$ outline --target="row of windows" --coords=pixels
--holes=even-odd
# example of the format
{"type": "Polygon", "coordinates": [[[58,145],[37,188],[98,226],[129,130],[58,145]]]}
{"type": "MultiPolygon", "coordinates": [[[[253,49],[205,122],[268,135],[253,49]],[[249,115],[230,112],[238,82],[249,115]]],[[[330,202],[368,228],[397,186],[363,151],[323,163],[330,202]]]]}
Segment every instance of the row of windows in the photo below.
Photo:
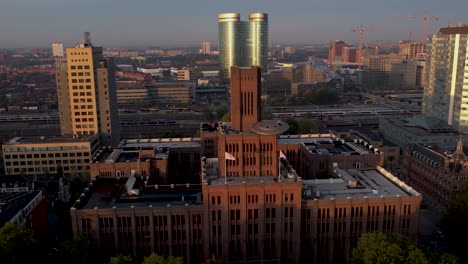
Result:
{"type": "MultiPolygon", "coordinates": [[[[7,175],[11,174],[28,173],[31,175],[34,174],[38,174],[45,173],[45,171],[51,172],[54,173],[58,171],[57,167],[53,167],[53,166],[49,167],[44,166],[40,167],[33,167],[21,168],[17,167],[13,168],[6,168],[6,173],[7,175]]],[[[87,166],[65,166],[62,168],[64,173],[65,172],[81,171],[84,169],[89,169],[89,167],[87,166]]]]}
{"type": "Polygon", "coordinates": [[[95,125],[93,124],[78,124],[74,127],[77,129],[84,129],[91,128],[95,128],[95,125]]]}
{"type": "Polygon", "coordinates": [[[294,210],[293,212],[293,207],[285,207],[284,210],[284,217],[286,218],[291,217],[289,218],[293,218],[294,212],[293,214],[294,210]],[[288,213],[289,211],[289,215],[288,213]]]}
{"type": "Polygon", "coordinates": [[[91,83],[91,79],[87,78],[88,79],[72,79],[71,82],[74,83],[91,83]]]}
{"type": "Polygon", "coordinates": [[[83,92],[77,93],[79,92],[73,92],[73,96],[92,96],[92,93],[90,92],[83,92]]]}
{"type": "Polygon", "coordinates": [[[88,65],[83,65],[85,66],[81,65],[72,65],[70,66],[72,70],[79,69],[90,69],[90,66],[88,65]]]}
{"type": "MultiPolygon", "coordinates": [[[[266,193],[265,198],[266,203],[275,203],[276,201],[276,194],[267,194],[266,193]]],[[[258,195],[248,195],[248,199],[247,200],[248,204],[258,203],[258,195]]],[[[212,196],[211,199],[211,204],[214,205],[216,204],[219,205],[221,204],[221,197],[219,196],[212,196]]],[[[240,196],[238,195],[236,196],[230,196],[230,204],[239,204],[240,202],[240,196]]],[[[289,200],[293,201],[294,196],[293,193],[290,193],[289,200]]],[[[286,193],[285,196],[285,201],[288,201],[288,195],[286,193]]]]}
{"type": "Polygon", "coordinates": [[[76,103],[82,103],[89,102],[87,103],[92,102],[93,102],[92,98],[84,98],[80,99],[74,99],[73,102],[76,103]]]}
{"type": "Polygon", "coordinates": [[[89,85],[72,85],[72,89],[74,90],[78,90],[78,89],[82,90],[86,88],[87,90],[91,89],[91,86],[89,85]]]}
{"type": "Polygon", "coordinates": [[[94,118],[75,118],[75,122],[94,122],[94,118]]]}
{"type": "Polygon", "coordinates": [[[91,115],[95,114],[91,111],[87,112],[74,112],[75,116],[81,116],[79,115],[84,116],[91,115]]]}
{"type": "Polygon", "coordinates": [[[241,92],[241,115],[253,115],[254,111],[254,99],[253,92],[241,92]]]}
{"type": "MultiPolygon", "coordinates": [[[[92,109],[95,107],[91,104],[83,104],[79,105],[74,105],[74,108],[75,110],[80,109],[92,109]]],[[[92,112],[88,112],[88,114],[92,114],[92,112]]]]}
{"type": "Polygon", "coordinates": [[[90,76],[90,72],[71,72],[71,76],[90,76]]]}
{"type": "Polygon", "coordinates": [[[6,167],[7,166],[24,166],[29,165],[27,166],[38,165],[45,165],[50,164],[48,165],[59,164],[69,164],[82,163],[89,163],[90,159],[73,159],[71,160],[39,160],[31,161],[33,160],[25,161],[15,161],[11,162],[9,161],[5,162],[6,167]]]}
{"type": "MultiPolygon", "coordinates": [[[[153,222],[154,228],[165,228],[168,224],[168,216],[164,215],[165,216],[153,216],[153,222]]],[[[184,215],[171,215],[170,218],[172,227],[179,226],[185,227],[186,220],[184,215]]],[[[132,226],[132,218],[126,216],[124,217],[117,217],[117,228],[126,228],[132,226]]],[[[134,223],[136,227],[143,227],[151,225],[149,221],[149,216],[136,216],[134,223]]],[[[106,218],[99,218],[99,228],[112,228],[114,224],[107,220],[109,224],[106,224],[106,218]]],[[[192,224],[197,225],[201,224],[201,215],[192,215],[192,224]]]]}
{"type": "MultiPolygon", "coordinates": [[[[47,153],[25,154],[15,155],[17,154],[9,155],[5,155],[5,159],[7,160],[12,159],[22,159],[43,158],[64,157],[73,157],[77,156],[78,157],[84,156],[88,156],[91,154],[88,152],[70,152],[72,153],[66,152],[62,152],[64,153],[47,153]]],[[[83,149],[88,149],[86,148],[80,148],[83,149]]],[[[65,150],[70,150],[68,149],[62,149],[65,150]]],[[[74,150],[78,148],[74,148],[73,150],[74,150]]]]}
{"type": "Polygon", "coordinates": [[[88,55],[88,52],[71,52],[70,55],[88,55]]]}

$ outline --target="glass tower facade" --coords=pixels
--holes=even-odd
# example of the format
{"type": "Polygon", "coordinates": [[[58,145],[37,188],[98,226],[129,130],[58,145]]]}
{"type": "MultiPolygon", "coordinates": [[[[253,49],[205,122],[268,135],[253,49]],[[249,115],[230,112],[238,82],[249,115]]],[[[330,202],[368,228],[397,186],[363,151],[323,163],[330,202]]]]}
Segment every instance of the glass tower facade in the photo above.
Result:
{"type": "Polygon", "coordinates": [[[218,15],[218,24],[219,22],[218,30],[219,46],[218,44],[220,64],[222,73],[224,78],[230,78],[230,66],[234,65],[238,65],[240,61],[241,48],[239,39],[240,27],[240,13],[226,13],[218,15]]]}
{"type": "Polygon", "coordinates": [[[240,13],[226,13],[218,15],[218,22],[219,54],[222,76],[226,79],[230,79],[230,66],[248,67],[253,66],[260,66],[262,71],[266,71],[267,64],[268,42],[268,15],[264,13],[254,13],[249,15],[249,21],[240,21],[240,13]]]}
{"type": "Polygon", "coordinates": [[[254,13],[249,15],[248,32],[248,38],[246,42],[247,47],[245,56],[248,61],[246,66],[260,66],[263,72],[265,72],[267,68],[268,42],[268,15],[265,13],[254,13]]]}

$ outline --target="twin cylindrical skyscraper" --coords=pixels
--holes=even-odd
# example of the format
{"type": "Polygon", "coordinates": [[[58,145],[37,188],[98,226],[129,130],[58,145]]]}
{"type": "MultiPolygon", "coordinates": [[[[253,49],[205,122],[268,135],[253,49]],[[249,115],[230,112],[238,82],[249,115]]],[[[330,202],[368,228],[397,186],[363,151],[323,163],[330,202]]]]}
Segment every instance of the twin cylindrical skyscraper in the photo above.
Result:
{"type": "Polygon", "coordinates": [[[268,43],[268,14],[264,13],[253,13],[249,15],[249,21],[240,21],[240,13],[223,13],[218,16],[218,21],[219,55],[221,67],[224,78],[230,78],[230,66],[248,67],[253,66],[260,66],[262,71],[266,71],[267,67],[268,43]]]}

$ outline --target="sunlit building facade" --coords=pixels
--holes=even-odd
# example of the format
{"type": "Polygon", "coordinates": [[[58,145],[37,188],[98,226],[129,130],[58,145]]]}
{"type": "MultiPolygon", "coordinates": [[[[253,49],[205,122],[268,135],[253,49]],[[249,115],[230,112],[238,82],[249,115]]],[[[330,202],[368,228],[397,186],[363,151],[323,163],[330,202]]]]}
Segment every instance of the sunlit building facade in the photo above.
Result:
{"type": "Polygon", "coordinates": [[[98,134],[102,145],[115,145],[119,143],[119,134],[115,80],[113,61],[103,57],[103,51],[102,47],[95,47],[90,43],[89,34],[84,42],[66,50],[66,58],[56,61],[56,74],[59,110],[61,125],[61,135],[68,135],[98,134]]]}
{"type": "Polygon", "coordinates": [[[429,46],[426,65],[427,69],[427,82],[424,88],[423,107],[423,113],[446,121],[450,125],[462,132],[468,132],[468,109],[467,105],[468,99],[468,84],[467,80],[468,76],[468,24],[464,26],[441,28],[438,34],[432,35],[429,39],[428,46],[429,46]]]}

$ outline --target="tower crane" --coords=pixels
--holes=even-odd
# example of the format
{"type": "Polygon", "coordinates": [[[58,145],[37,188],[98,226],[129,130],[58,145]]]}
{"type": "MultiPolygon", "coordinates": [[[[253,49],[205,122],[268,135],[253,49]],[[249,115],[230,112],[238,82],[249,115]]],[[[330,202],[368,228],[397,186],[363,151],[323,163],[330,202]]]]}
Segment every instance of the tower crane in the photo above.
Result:
{"type": "Polygon", "coordinates": [[[425,15],[423,16],[402,16],[402,18],[419,19],[423,19],[424,23],[423,39],[422,41],[424,48],[425,46],[425,45],[427,37],[428,24],[428,20],[432,20],[437,21],[438,19],[438,17],[437,16],[425,15]]]}
{"type": "Polygon", "coordinates": [[[380,30],[365,28],[362,26],[358,27],[360,28],[354,28],[353,27],[352,32],[359,32],[360,37],[359,38],[359,45],[358,49],[359,55],[359,70],[362,70],[362,52],[363,34],[365,32],[375,32],[380,31],[380,30]]]}

